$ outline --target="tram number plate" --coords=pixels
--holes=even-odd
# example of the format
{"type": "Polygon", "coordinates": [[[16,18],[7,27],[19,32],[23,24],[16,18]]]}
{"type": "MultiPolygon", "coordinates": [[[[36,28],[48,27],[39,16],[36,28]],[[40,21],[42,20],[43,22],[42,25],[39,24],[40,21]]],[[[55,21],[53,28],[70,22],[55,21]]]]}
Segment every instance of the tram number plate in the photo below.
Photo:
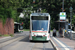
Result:
{"type": "Polygon", "coordinates": [[[42,38],[42,36],[35,36],[38,38],[42,38]]]}

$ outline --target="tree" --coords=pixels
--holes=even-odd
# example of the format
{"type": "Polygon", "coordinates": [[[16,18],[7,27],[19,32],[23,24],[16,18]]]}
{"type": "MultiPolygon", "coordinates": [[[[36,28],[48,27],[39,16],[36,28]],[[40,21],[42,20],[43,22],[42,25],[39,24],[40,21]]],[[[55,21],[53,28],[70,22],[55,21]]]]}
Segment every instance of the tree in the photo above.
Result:
{"type": "MultiPolygon", "coordinates": [[[[19,17],[19,16],[21,12],[24,13],[25,13],[25,17],[23,17],[27,19],[24,19],[27,20],[29,23],[29,19],[28,21],[29,17],[29,16],[32,12],[33,11],[37,11],[38,8],[42,8],[42,14],[43,12],[46,13],[46,12],[49,13],[51,16],[51,21],[52,29],[55,25],[54,24],[55,20],[56,22],[59,18],[59,12],[63,11],[62,10],[62,0],[35,0],[35,3],[33,3],[33,0],[15,0],[17,1],[13,0],[0,0],[0,12],[1,10],[0,14],[0,18],[3,18],[3,21],[4,19],[5,21],[4,17],[5,18],[9,17],[9,16],[14,19],[14,21],[20,22],[21,21],[18,21],[22,19],[20,18],[19,17]],[[9,14],[9,13],[4,13],[6,12],[10,12],[10,15],[9,14]],[[7,14],[6,17],[5,16],[4,14],[7,14]],[[25,9],[27,12],[24,12],[25,9]],[[33,7],[33,8],[32,9],[32,7],[33,7]],[[18,10],[18,11],[17,12],[17,10],[18,10]],[[20,11],[19,12],[19,10],[20,10],[20,11]],[[31,12],[30,13],[30,11],[31,11],[31,12]],[[29,15],[26,15],[27,14],[29,15]],[[16,19],[17,19],[17,20],[16,21],[16,19]],[[28,16],[28,17],[27,17],[27,16],[28,16]]],[[[75,8],[74,4],[75,6],[75,0],[64,0],[64,9],[67,14],[67,16],[68,20],[70,16],[69,13],[69,7],[72,6],[73,8],[74,9],[75,9],[75,8]]],[[[74,11],[73,9],[73,14],[75,11],[75,10],[74,11]]],[[[23,22],[24,20],[23,18],[22,20],[23,22]]],[[[74,20],[74,18],[72,19],[74,20]]],[[[74,23],[74,21],[72,22],[74,23]]],[[[27,24],[26,26],[28,26],[27,24]]],[[[24,23],[24,25],[25,25],[25,24],[24,23]]]]}

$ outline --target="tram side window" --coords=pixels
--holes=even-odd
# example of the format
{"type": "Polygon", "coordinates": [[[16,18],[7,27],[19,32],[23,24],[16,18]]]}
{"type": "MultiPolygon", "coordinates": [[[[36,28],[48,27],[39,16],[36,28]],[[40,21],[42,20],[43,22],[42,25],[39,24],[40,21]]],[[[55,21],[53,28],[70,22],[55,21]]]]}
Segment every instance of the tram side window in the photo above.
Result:
{"type": "Polygon", "coordinates": [[[48,19],[47,15],[46,17],[42,16],[43,17],[37,16],[32,16],[31,19],[34,20],[48,20],[48,19]]]}

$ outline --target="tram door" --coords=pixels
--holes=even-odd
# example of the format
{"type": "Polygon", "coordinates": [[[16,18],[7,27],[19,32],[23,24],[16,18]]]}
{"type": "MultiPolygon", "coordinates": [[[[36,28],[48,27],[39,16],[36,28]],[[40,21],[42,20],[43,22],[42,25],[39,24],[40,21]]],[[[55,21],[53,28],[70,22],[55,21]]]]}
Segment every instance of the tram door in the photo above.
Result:
{"type": "Polygon", "coordinates": [[[19,28],[19,24],[14,24],[14,33],[19,32],[18,30],[19,28]]]}

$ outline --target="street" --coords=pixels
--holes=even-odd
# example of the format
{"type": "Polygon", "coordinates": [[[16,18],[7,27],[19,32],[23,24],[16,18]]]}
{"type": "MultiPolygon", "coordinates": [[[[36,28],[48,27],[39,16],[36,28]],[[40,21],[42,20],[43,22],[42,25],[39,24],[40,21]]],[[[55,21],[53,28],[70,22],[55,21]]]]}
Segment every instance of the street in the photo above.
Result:
{"type": "Polygon", "coordinates": [[[49,42],[51,41],[47,42],[30,42],[29,39],[29,31],[25,31],[27,32],[20,33],[15,35],[17,35],[21,36],[19,35],[24,36],[25,34],[25,38],[24,38],[20,40],[18,40],[12,43],[0,48],[0,50],[54,50],[54,49],[51,43],[49,42]]]}

